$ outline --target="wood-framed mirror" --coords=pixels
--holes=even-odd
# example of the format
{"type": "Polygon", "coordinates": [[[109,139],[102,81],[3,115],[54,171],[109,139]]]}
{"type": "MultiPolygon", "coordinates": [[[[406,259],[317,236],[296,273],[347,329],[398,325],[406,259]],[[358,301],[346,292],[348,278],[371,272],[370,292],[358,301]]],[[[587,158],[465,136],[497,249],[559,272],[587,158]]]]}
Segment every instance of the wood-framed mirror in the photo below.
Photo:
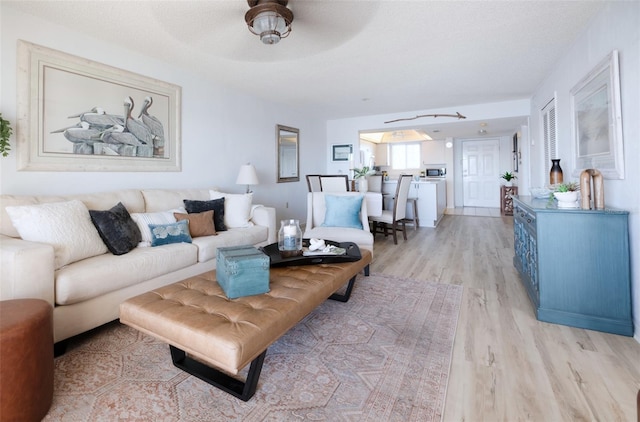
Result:
{"type": "Polygon", "coordinates": [[[296,182],[300,180],[299,173],[299,130],[294,128],[281,125],[277,125],[276,131],[277,151],[277,183],[290,182],[296,182]]]}

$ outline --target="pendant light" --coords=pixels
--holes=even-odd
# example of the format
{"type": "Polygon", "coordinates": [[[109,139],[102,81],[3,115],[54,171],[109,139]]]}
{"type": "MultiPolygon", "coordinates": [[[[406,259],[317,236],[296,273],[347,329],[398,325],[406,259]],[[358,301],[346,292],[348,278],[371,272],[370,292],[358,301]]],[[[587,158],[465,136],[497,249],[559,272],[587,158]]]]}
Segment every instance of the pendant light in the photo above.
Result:
{"type": "Polygon", "coordinates": [[[250,8],[245,15],[245,20],[250,31],[254,34],[260,36],[261,41],[265,44],[275,44],[279,42],[281,38],[287,37],[291,31],[291,23],[293,20],[293,13],[287,8],[288,0],[247,0],[250,8]]]}

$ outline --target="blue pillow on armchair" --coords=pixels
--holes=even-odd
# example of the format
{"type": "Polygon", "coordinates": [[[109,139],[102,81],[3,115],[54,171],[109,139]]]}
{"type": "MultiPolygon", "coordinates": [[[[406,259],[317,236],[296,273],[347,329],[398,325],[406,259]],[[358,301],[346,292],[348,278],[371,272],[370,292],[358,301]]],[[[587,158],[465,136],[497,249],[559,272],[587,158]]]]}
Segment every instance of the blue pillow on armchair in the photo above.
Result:
{"type": "Polygon", "coordinates": [[[353,196],[349,195],[325,195],[325,205],[326,209],[324,222],[320,226],[327,227],[342,227],[359,229],[363,229],[360,213],[363,199],[362,195],[353,196]]]}

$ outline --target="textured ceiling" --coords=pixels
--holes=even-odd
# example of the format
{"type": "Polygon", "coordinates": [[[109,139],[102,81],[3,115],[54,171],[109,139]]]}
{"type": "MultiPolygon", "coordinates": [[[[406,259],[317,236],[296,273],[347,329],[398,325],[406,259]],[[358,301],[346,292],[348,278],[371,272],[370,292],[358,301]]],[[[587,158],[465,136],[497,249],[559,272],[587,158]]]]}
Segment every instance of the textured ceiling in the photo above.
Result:
{"type": "Polygon", "coordinates": [[[294,13],[293,32],[277,45],[264,45],[245,28],[244,15],[248,8],[246,1],[4,1],[3,4],[95,37],[170,63],[178,63],[220,83],[262,97],[313,110],[320,118],[335,118],[431,109],[453,112],[449,107],[528,98],[606,1],[535,1],[523,0],[501,1],[366,1],[290,0],[289,7],[294,13]]]}

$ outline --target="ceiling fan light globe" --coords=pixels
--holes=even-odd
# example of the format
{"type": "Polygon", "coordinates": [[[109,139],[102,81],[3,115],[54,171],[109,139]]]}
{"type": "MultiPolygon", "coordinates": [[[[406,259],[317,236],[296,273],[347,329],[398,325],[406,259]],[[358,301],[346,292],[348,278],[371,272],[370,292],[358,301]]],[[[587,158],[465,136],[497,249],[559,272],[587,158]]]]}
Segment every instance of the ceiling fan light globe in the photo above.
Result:
{"type": "Polygon", "coordinates": [[[253,28],[253,32],[259,34],[261,41],[265,44],[275,44],[279,42],[281,37],[281,34],[287,30],[286,22],[281,16],[274,12],[268,11],[260,13],[254,18],[252,28],[253,28]]]}
{"type": "Polygon", "coordinates": [[[266,31],[262,33],[261,32],[260,37],[261,41],[265,44],[270,44],[268,45],[277,44],[280,40],[280,34],[274,31],[266,31]]]}
{"type": "Polygon", "coordinates": [[[271,30],[275,30],[278,26],[278,19],[283,20],[274,12],[267,11],[259,13],[253,20],[252,25],[255,32],[259,34],[266,31],[271,30]]]}

